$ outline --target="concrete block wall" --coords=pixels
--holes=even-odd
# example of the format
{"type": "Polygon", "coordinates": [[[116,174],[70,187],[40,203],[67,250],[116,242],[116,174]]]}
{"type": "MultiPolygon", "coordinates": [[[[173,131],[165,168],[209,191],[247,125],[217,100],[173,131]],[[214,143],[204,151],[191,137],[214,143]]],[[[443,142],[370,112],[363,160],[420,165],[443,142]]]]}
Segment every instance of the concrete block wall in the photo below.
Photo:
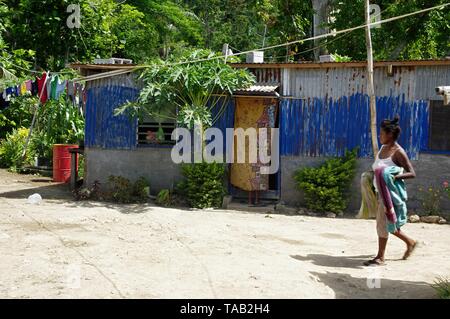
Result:
{"type": "Polygon", "coordinates": [[[143,176],[150,182],[152,194],[156,194],[162,189],[170,189],[175,186],[182,178],[179,165],[175,164],[171,159],[171,148],[138,148],[134,150],[109,150],[98,148],[85,148],[86,164],[86,184],[91,186],[94,181],[98,181],[105,186],[109,176],[112,175],[124,177],[134,181],[143,176]]]}
{"type": "MultiPolygon", "coordinates": [[[[417,178],[412,180],[407,180],[408,197],[409,195],[408,206],[410,212],[420,212],[422,207],[420,199],[419,187],[428,188],[429,186],[440,187],[444,181],[450,181],[450,155],[419,154],[419,160],[412,162],[417,174],[417,178]]],[[[283,156],[281,159],[281,199],[289,205],[296,206],[302,206],[304,202],[303,194],[297,190],[293,175],[296,170],[302,167],[317,167],[327,159],[322,157],[311,157],[283,156]]],[[[359,159],[357,162],[357,169],[356,176],[352,182],[351,191],[352,196],[345,214],[356,215],[360,207],[361,202],[360,181],[360,177],[362,173],[370,168],[373,162],[373,159],[359,159]]],[[[442,202],[442,213],[450,217],[450,200],[445,195],[442,202]]]]}
{"type": "MultiPolygon", "coordinates": [[[[182,178],[180,166],[172,162],[170,154],[171,148],[138,148],[134,150],[107,150],[99,148],[87,148],[85,152],[86,160],[86,182],[89,186],[96,180],[105,185],[110,175],[123,176],[133,181],[142,176],[146,177],[151,183],[151,192],[154,194],[165,188],[169,189],[175,186],[182,178]]],[[[444,181],[450,181],[450,156],[444,155],[420,154],[419,160],[412,162],[417,174],[417,179],[407,181],[409,200],[408,205],[409,211],[420,212],[421,206],[418,187],[440,186],[444,181]]],[[[296,170],[302,167],[313,167],[318,166],[324,162],[327,158],[319,157],[281,156],[281,199],[291,206],[300,206],[304,205],[303,195],[296,187],[293,175],[296,170]]],[[[346,214],[355,216],[361,204],[360,183],[360,177],[363,172],[370,169],[373,159],[358,159],[357,164],[357,171],[351,187],[351,199],[346,214]]],[[[442,202],[442,211],[445,215],[450,216],[450,201],[446,196],[442,202]]]]}

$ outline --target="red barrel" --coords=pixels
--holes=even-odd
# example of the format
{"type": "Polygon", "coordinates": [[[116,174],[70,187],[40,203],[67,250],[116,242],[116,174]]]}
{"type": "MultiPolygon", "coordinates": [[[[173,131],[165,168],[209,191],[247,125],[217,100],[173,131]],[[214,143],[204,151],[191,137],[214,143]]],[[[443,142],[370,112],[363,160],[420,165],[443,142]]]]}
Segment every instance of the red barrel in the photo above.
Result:
{"type": "MultiPolygon", "coordinates": [[[[53,182],[62,182],[66,183],[70,181],[71,171],[71,153],[69,153],[69,149],[74,148],[78,148],[78,145],[56,144],[53,147],[53,182]]],[[[78,171],[78,154],[76,154],[76,168],[78,171]]]]}

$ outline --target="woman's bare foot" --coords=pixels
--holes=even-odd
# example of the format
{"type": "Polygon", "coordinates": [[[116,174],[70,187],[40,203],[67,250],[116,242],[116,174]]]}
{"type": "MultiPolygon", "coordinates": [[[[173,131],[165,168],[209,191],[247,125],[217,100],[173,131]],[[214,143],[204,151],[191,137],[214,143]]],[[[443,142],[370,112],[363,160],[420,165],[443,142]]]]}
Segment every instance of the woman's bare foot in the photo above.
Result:
{"type": "Polygon", "coordinates": [[[407,249],[403,257],[403,260],[407,260],[410,257],[417,247],[417,241],[413,241],[413,243],[408,245],[407,248],[407,249]]]}

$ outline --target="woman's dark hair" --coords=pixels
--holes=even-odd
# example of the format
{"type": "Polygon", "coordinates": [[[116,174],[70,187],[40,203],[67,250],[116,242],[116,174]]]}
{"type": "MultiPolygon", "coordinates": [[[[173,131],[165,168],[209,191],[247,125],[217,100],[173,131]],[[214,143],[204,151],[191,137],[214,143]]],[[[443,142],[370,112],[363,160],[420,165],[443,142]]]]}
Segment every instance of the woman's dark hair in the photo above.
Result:
{"type": "Polygon", "coordinates": [[[397,140],[401,132],[401,127],[400,129],[399,122],[400,118],[399,115],[396,115],[393,120],[389,120],[387,119],[383,121],[381,125],[381,129],[385,131],[387,133],[392,133],[393,135],[394,140],[397,140]]]}

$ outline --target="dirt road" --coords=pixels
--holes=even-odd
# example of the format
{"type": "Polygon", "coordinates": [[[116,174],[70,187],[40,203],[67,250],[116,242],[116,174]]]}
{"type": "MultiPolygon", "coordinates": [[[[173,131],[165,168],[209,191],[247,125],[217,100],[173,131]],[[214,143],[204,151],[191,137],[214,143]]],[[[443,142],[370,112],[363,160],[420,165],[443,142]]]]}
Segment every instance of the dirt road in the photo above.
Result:
{"type": "Polygon", "coordinates": [[[403,244],[393,237],[388,246],[388,265],[379,268],[361,267],[362,263],[376,251],[376,234],[373,221],[349,219],[333,219],[213,210],[197,211],[162,208],[150,205],[120,205],[90,202],[73,202],[65,186],[54,184],[43,178],[12,174],[0,169],[0,297],[5,298],[435,298],[434,290],[428,286],[439,276],[450,276],[450,225],[409,224],[404,230],[419,240],[421,246],[409,261],[399,260],[404,250],[403,244]],[[39,206],[27,204],[26,197],[36,192],[45,198],[39,206]]]}

